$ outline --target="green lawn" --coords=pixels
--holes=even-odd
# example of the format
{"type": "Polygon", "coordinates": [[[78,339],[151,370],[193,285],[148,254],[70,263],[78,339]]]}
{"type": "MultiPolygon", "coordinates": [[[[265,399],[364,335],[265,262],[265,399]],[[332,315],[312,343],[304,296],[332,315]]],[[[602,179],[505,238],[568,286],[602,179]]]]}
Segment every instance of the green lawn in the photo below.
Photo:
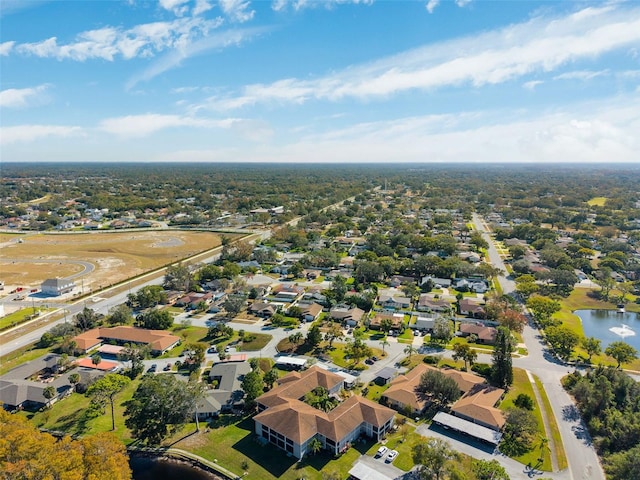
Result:
{"type": "Polygon", "coordinates": [[[538,424],[538,438],[531,451],[518,457],[513,458],[524,465],[530,464],[535,465],[542,452],[543,458],[543,463],[538,468],[544,471],[552,471],[550,454],[548,448],[541,452],[537,444],[540,438],[546,437],[541,411],[534,394],[533,389],[525,370],[513,368],[514,380],[513,385],[505,396],[499,407],[505,413],[510,408],[514,406],[513,403],[518,394],[523,393],[528,395],[534,400],[534,408],[533,412],[538,424]]]}
{"type": "Polygon", "coordinates": [[[258,351],[265,347],[273,337],[269,334],[255,333],[250,333],[245,335],[253,338],[250,342],[243,341],[241,347],[241,351],[258,351]]]}
{"type": "MultiPolygon", "coordinates": [[[[0,331],[7,329],[20,324],[26,321],[31,319],[31,317],[34,313],[34,309],[31,307],[27,307],[0,318],[0,331]]],[[[41,315],[46,312],[56,310],[53,308],[46,309],[44,308],[39,308],[35,310],[41,315]]]]}
{"type": "Polygon", "coordinates": [[[561,470],[566,469],[568,465],[562,441],[557,422],[544,387],[538,377],[534,375],[534,380],[536,384],[544,405],[544,409],[546,410],[551,432],[551,438],[553,439],[557,461],[558,461],[558,468],[561,470]]]}
{"type": "Polygon", "coordinates": [[[209,340],[207,337],[208,329],[204,327],[200,327],[190,326],[185,328],[179,325],[172,327],[171,331],[173,334],[179,336],[181,339],[181,343],[158,358],[171,358],[178,357],[182,352],[186,344],[191,343],[203,343],[208,344],[209,340]]]}
{"type": "MultiPolygon", "coordinates": [[[[57,402],[49,409],[33,414],[26,412],[21,413],[31,420],[39,428],[66,432],[70,434],[93,434],[101,432],[111,431],[111,415],[109,405],[105,410],[105,414],[88,420],[84,413],[91,402],[84,394],[73,393],[69,397],[57,402]]],[[[131,443],[132,439],[124,423],[124,402],[132,398],[134,392],[139,384],[139,379],[130,383],[127,388],[116,397],[115,408],[116,429],[114,433],[126,444],[131,443]]]]}
{"type": "Polygon", "coordinates": [[[243,473],[242,464],[246,461],[248,478],[295,480],[302,478],[317,480],[322,480],[322,473],[332,472],[339,473],[344,479],[356,459],[374,446],[373,442],[358,442],[344,454],[336,458],[323,453],[306,458],[299,462],[294,457],[290,457],[283,451],[270,444],[262,445],[256,441],[254,433],[254,421],[249,417],[222,416],[212,424],[208,432],[204,431],[196,435],[184,436],[196,429],[193,424],[188,425],[168,443],[173,443],[172,447],[185,449],[210,460],[214,461],[234,472],[243,473]]]}
{"type": "Polygon", "coordinates": [[[2,375],[14,368],[25,363],[36,359],[50,351],[50,348],[38,348],[34,346],[27,346],[6,355],[0,356],[0,375],[2,375]]]}

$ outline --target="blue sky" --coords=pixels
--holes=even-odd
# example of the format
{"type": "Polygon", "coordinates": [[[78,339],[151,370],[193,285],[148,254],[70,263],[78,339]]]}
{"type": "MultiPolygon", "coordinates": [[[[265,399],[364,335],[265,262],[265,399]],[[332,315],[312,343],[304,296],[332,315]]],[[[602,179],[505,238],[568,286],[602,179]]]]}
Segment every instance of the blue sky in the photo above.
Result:
{"type": "Polygon", "coordinates": [[[21,162],[49,161],[112,162],[125,161],[345,163],[358,162],[540,162],[638,162],[640,155],[640,3],[636,1],[586,2],[477,1],[273,0],[45,1],[3,0],[0,4],[0,152],[2,161],[21,162]]]}

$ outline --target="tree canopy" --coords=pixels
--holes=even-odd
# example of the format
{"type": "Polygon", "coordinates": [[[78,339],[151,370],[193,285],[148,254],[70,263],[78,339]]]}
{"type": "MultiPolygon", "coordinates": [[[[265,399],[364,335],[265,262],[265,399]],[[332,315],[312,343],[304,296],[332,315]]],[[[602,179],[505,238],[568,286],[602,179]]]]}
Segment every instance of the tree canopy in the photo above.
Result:
{"type": "Polygon", "coordinates": [[[192,417],[195,406],[195,399],[190,389],[190,385],[177,379],[174,375],[144,375],[131,400],[126,402],[125,419],[126,426],[131,430],[132,436],[148,444],[157,445],[168,435],[178,429],[192,417]]]}
{"type": "Polygon", "coordinates": [[[46,433],[42,433],[20,416],[10,414],[0,407],[0,478],[15,480],[61,479],[70,480],[130,480],[132,475],[125,447],[112,433],[102,433],[85,437],[80,440],[73,440],[68,436],[58,439],[46,433]]]}

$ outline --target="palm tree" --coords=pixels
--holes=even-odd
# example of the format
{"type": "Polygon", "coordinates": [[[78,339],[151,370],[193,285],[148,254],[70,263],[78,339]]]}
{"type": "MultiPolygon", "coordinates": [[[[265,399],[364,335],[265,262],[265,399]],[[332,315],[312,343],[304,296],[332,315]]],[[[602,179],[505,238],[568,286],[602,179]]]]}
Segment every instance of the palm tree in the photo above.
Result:
{"type": "Polygon", "coordinates": [[[387,339],[385,336],[381,341],[380,339],[380,343],[382,347],[383,355],[385,355],[385,346],[389,346],[390,344],[387,340],[387,339]]]}
{"type": "Polygon", "coordinates": [[[47,406],[49,407],[51,406],[50,401],[50,400],[56,396],[57,392],[56,388],[52,386],[49,386],[44,389],[43,394],[44,398],[47,399],[47,406]]]}
{"type": "Polygon", "coordinates": [[[407,345],[404,350],[404,353],[408,355],[409,359],[410,359],[413,353],[417,353],[417,350],[411,345],[407,345]]]}
{"type": "Polygon", "coordinates": [[[75,390],[77,384],[79,383],[81,378],[79,373],[74,373],[68,376],[69,381],[74,387],[75,390]]]}
{"type": "Polygon", "coordinates": [[[312,453],[316,454],[320,452],[322,448],[322,444],[318,439],[314,437],[309,444],[309,448],[312,453]]]}
{"type": "Polygon", "coordinates": [[[101,357],[100,355],[96,353],[91,358],[91,360],[93,365],[98,366],[102,361],[101,357]]]}

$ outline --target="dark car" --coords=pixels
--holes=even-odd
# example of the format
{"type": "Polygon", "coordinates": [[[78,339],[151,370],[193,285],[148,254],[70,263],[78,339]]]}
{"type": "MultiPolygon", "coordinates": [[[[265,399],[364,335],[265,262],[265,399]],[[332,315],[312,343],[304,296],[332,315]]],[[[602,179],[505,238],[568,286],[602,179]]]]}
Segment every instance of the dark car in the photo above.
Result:
{"type": "Polygon", "coordinates": [[[153,373],[157,371],[158,365],[156,364],[152,364],[148,370],[149,373],[153,373]]]}

